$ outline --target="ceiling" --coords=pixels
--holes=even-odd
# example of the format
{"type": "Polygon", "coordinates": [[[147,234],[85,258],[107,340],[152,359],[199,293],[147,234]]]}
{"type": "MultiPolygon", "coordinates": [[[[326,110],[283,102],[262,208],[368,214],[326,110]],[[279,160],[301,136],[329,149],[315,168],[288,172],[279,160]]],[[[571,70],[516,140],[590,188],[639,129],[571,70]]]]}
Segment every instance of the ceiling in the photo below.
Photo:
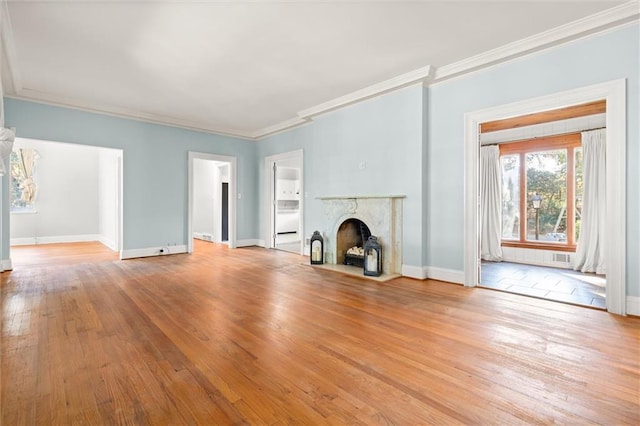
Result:
{"type": "Polygon", "coordinates": [[[334,108],[412,83],[438,81],[588,33],[629,20],[629,13],[610,12],[629,6],[620,1],[346,1],[206,1],[202,2],[140,1],[11,1],[3,3],[3,46],[2,83],[6,95],[253,139],[296,125],[334,108]],[[599,19],[584,18],[596,14],[599,19]]]}

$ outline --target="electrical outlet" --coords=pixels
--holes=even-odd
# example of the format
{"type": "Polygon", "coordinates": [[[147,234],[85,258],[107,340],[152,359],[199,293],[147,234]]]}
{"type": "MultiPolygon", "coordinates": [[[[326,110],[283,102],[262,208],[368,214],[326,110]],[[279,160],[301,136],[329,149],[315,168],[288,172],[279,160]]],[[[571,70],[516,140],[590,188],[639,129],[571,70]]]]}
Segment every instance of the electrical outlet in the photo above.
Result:
{"type": "Polygon", "coordinates": [[[366,161],[361,161],[359,164],[359,168],[360,170],[364,170],[366,167],[366,161]]]}

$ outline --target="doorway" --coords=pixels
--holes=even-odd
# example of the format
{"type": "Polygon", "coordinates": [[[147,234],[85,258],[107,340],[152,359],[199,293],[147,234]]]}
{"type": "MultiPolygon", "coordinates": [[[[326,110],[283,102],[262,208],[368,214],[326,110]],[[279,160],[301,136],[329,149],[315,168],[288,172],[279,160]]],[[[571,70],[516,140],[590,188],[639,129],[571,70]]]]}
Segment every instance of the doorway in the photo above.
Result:
{"type": "Polygon", "coordinates": [[[602,100],[538,113],[481,123],[480,128],[480,156],[481,186],[480,207],[482,212],[481,237],[481,265],[480,286],[547,299],[594,307],[604,308],[606,276],[602,242],[604,237],[598,214],[603,213],[606,203],[603,189],[598,183],[604,184],[604,155],[605,142],[606,102],[602,100]],[[573,271],[574,266],[586,272],[573,271]],[[582,247],[577,251],[579,240],[582,247]]]}
{"type": "Polygon", "coordinates": [[[480,250],[481,236],[479,230],[479,173],[480,123],[561,108],[606,99],[606,182],[607,204],[605,227],[608,237],[606,242],[607,270],[606,307],[609,312],[626,315],[626,240],[625,214],[626,210],[626,164],[625,160],[626,144],[626,81],[622,79],[496,107],[469,113],[465,117],[465,215],[464,284],[471,287],[478,285],[480,272],[480,250]]]}
{"type": "MultiPolygon", "coordinates": [[[[11,219],[9,232],[11,246],[30,246],[61,243],[90,243],[101,244],[122,258],[123,186],[122,171],[123,151],[119,149],[22,138],[16,138],[11,159],[12,163],[24,165],[13,169],[10,192],[11,219]],[[25,178],[32,182],[34,197],[25,196],[22,192],[25,178]]],[[[48,246],[42,246],[38,250],[46,250],[48,246]]]]}
{"type": "Polygon", "coordinates": [[[269,222],[267,226],[268,234],[266,239],[268,248],[273,248],[299,254],[303,253],[304,248],[303,227],[303,157],[302,150],[291,152],[265,158],[267,190],[265,191],[268,196],[267,200],[268,218],[269,222]]]}
{"type": "Polygon", "coordinates": [[[228,242],[228,221],[229,223],[228,207],[229,203],[228,182],[222,182],[221,185],[222,185],[221,200],[220,199],[221,207],[221,242],[228,242]]]}
{"type": "Polygon", "coordinates": [[[214,243],[226,244],[231,248],[236,248],[236,205],[235,200],[237,196],[236,187],[236,157],[204,153],[189,152],[189,168],[188,237],[188,253],[192,253],[194,249],[193,238],[214,243]]]}

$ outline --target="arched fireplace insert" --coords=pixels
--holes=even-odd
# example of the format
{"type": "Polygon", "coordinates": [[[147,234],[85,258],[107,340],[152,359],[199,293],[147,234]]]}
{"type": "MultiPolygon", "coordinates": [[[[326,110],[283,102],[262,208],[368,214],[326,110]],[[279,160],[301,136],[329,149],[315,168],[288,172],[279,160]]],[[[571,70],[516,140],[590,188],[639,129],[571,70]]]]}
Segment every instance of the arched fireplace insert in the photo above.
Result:
{"type": "Polygon", "coordinates": [[[339,227],[336,237],[337,251],[336,263],[361,267],[363,266],[363,249],[364,243],[369,237],[371,233],[368,227],[363,221],[353,218],[345,220],[339,227]]]}

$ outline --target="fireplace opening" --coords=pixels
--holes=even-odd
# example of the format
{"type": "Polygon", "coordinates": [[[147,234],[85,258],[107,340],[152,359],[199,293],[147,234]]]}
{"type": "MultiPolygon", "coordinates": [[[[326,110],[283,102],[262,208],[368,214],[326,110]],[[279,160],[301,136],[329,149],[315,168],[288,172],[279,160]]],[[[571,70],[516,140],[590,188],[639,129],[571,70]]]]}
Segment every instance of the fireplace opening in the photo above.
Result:
{"type": "Polygon", "coordinates": [[[338,229],[336,240],[336,256],[337,263],[342,263],[346,265],[351,265],[359,267],[363,267],[364,253],[363,249],[364,243],[369,237],[371,233],[367,225],[359,219],[352,218],[343,222],[338,229]]]}

